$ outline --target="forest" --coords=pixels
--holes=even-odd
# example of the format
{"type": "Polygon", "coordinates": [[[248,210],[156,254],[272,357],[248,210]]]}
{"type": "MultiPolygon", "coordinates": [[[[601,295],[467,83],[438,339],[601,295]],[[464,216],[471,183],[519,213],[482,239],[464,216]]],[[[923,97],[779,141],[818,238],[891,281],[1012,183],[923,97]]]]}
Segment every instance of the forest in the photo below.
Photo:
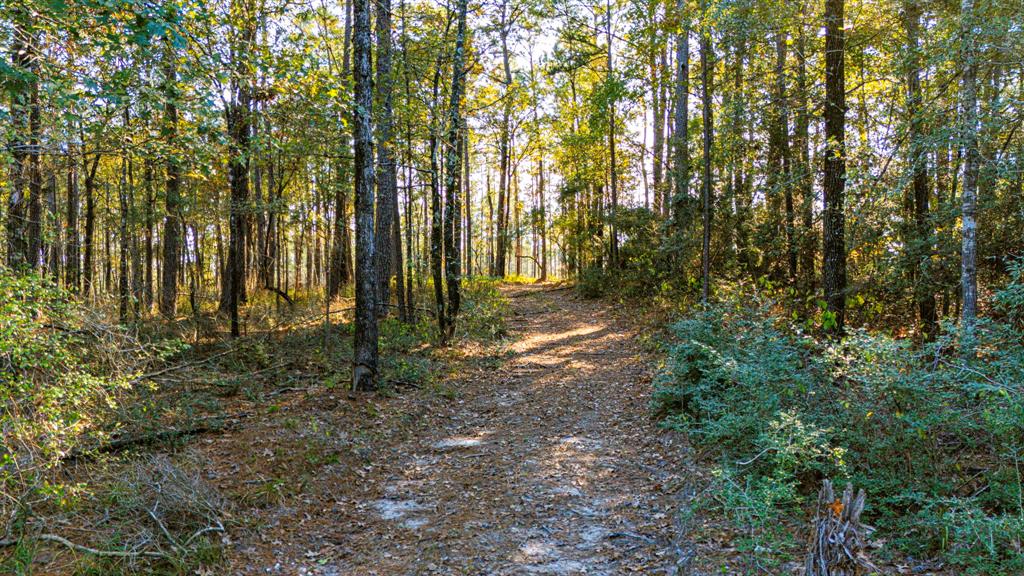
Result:
{"type": "Polygon", "coordinates": [[[241,574],[593,574],[1014,575],[1024,566],[1024,1],[1003,0],[0,0],[0,573],[16,575],[241,574]]]}

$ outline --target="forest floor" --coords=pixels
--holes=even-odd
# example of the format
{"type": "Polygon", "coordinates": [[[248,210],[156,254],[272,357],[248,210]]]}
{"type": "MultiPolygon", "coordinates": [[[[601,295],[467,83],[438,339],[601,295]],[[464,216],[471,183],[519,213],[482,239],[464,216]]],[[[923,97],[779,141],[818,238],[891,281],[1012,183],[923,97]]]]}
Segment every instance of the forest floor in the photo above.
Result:
{"type": "Polygon", "coordinates": [[[394,397],[353,396],[340,389],[313,387],[300,394],[281,394],[271,409],[226,432],[197,439],[185,452],[202,470],[206,480],[236,503],[233,514],[242,529],[228,531],[225,561],[231,574],[656,574],[679,574],[693,555],[683,524],[689,484],[682,439],[657,429],[648,406],[652,375],[658,364],[644,344],[644,326],[608,302],[581,299],[567,288],[539,284],[502,288],[511,305],[510,336],[497,351],[452,351],[462,359],[441,390],[410,390],[394,397]]]}

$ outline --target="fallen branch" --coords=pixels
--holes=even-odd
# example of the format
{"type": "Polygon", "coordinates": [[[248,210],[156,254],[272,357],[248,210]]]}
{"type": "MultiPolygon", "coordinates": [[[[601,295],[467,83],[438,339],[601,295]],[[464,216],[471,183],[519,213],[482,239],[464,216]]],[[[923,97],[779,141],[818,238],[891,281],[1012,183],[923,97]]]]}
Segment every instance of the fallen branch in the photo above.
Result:
{"type": "Polygon", "coordinates": [[[285,299],[290,307],[294,307],[295,303],[291,297],[289,297],[287,293],[281,290],[269,285],[263,285],[262,288],[275,294],[285,299]]]}
{"type": "Polygon", "coordinates": [[[152,551],[131,551],[103,550],[90,547],[75,543],[59,535],[46,533],[45,534],[25,536],[24,538],[14,539],[0,540],[0,547],[8,547],[16,544],[20,542],[24,539],[53,542],[58,543],[76,551],[102,557],[133,558],[144,557],[170,559],[170,556],[162,552],[152,551]]]}
{"type": "MultiPolygon", "coordinates": [[[[106,443],[87,449],[73,451],[65,457],[64,461],[74,461],[97,453],[114,454],[119,453],[131,448],[142,446],[149,446],[183,437],[191,436],[211,432],[219,432],[230,428],[233,424],[227,423],[225,418],[218,416],[199,421],[188,427],[167,429],[156,432],[115,438],[106,443]]],[[[250,413],[244,412],[231,416],[231,420],[240,420],[248,417],[250,413]]]]}

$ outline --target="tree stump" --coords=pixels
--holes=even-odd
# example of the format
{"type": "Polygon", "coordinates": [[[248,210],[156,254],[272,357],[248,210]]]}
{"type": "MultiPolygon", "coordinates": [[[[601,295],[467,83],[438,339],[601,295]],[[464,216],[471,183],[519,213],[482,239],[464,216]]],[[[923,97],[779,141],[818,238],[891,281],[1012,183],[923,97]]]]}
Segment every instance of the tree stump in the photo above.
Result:
{"type": "Polygon", "coordinates": [[[810,545],[805,565],[805,576],[860,576],[876,569],[867,557],[868,537],[874,529],[859,522],[865,504],[865,492],[860,489],[854,498],[852,485],[847,485],[841,499],[836,498],[830,481],[826,480],[820,492],[810,545]]]}

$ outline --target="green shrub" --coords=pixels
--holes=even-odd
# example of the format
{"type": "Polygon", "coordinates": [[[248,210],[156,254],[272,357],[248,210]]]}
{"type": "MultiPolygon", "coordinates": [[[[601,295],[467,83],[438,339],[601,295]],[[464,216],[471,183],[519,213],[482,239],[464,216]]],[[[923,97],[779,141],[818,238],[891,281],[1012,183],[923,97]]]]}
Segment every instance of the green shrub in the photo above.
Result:
{"type": "Polygon", "coordinates": [[[126,375],[115,373],[106,366],[102,354],[90,355],[86,353],[88,336],[81,310],[61,291],[43,277],[0,271],[0,348],[0,429],[0,516],[5,521],[15,516],[31,487],[38,486],[41,477],[75,449],[82,435],[94,428],[113,407],[116,393],[127,386],[126,375]]]}
{"type": "Polygon", "coordinates": [[[576,282],[575,287],[579,294],[585,298],[598,298],[602,297],[607,293],[611,286],[611,276],[604,268],[597,266],[590,266],[581,272],[576,282]]]}
{"type": "Polygon", "coordinates": [[[685,431],[696,445],[725,462],[718,475],[718,500],[761,550],[785,551],[786,545],[772,545],[774,530],[783,518],[802,523],[822,478],[850,481],[869,492],[868,517],[899,550],[917,555],[941,554],[970,574],[1018,574],[1021,539],[1022,500],[1019,470],[1024,451],[1024,348],[1020,334],[1012,325],[982,322],[978,331],[978,360],[967,364],[956,356],[955,332],[930,346],[915,348],[907,341],[855,329],[840,343],[816,340],[788,319],[772,316],[773,304],[735,296],[705,311],[695,312],[672,326],[674,336],[665,370],[658,376],[653,402],[665,425],[685,431]],[[744,499],[743,515],[732,509],[744,499]]]}
{"type": "Polygon", "coordinates": [[[506,319],[509,313],[509,303],[499,289],[499,280],[485,277],[465,278],[462,283],[462,301],[460,314],[456,322],[456,329],[459,337],[482,341],[491,340],[504,337],[507,333],[506,319]]]}

